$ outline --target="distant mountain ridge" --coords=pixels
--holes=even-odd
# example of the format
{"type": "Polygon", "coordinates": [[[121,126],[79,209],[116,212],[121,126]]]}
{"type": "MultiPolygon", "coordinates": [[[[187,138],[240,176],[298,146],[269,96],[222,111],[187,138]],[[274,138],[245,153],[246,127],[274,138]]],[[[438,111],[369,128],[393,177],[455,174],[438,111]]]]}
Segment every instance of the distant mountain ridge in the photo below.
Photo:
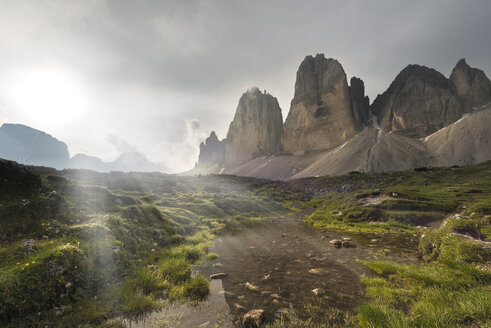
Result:
{"type": "Polygon", "coordinates": [[[52,167],[58,169],[72,168],[83,169],[88,169],[100,172],[121,171],[155,172],[163,170],[161,166],[150,161],[144,154],[137,152],[123,153],[113,161],[109,162],[105,162],[99,158],[82,154],[77,154],[70,158],[67,145],[63,142],[46,133],[21,124],[15,124],[5,123],[0,128],[0,158],[15,161],[19,163],[30,165],[52,167]]]}
{"type": "MultiPolygon", "coordinates": [[[[284,124],[280,126],[277,113],[282,111],[275,105],[264,106],[252,100],[259,96],[249,91],[243,94],[226,138],[220,142],[212,131],[214,143],[224,147],[209,147],[208,142],[201,144],[199,161],[189,174],[223,173],[277,179],[288,179],[320,175],[341,175],[351,171],[374,172],[400,170],[422,166],[438,166],[472,164],[491,159],[490,129],[491,123],[491,83],[483,71],[469,66],[464,59],[459,60],[448,79],[436,70],[420,65],[409,65],[400,72],[385,92],[377,96],[372,105],[364,92],[364,82],[355,76],[350,79],[350,85],[341,64],[337,60],[319,54],[305,58],[298,69],[294,95],[288,115],[284,124]],[[249,151],[269,142],[273,142],[275,151],[249,151]],[[234,141],[238,139],[247,141],[247,146],[234,141]],[[249,107],[245,111],[243,103],[248,103],[249,107]],[[239,116],[240,126],[235,124],[239,116]],[[277,136],[282,136],[278,143],[277,136]]],[[[268,94],[269,99],[277,99],[268,94]]]]}

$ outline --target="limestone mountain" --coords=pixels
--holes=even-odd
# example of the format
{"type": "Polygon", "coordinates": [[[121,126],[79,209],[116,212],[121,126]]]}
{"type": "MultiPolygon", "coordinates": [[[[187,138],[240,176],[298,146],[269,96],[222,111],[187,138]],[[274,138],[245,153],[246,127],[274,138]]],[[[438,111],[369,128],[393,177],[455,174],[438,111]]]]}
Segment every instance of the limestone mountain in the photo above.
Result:
{"type": "Polygon", "coordinates": [[[482,106],[491,101],[491,81],[488,79],[483,71],[469,66],[464,59],[460,59],[450,75],[450,85],[453,91],[457,94],[467,112],[471,108],[482,106]]]}
{"type": "MultiPolygon", "coordinates": [[[[279,107],[273,106],[279,114],[274,120],[276,128],[268,133],[259,134],[271,121],[258,114],[258,99],[265,96],[255,89],[243,95],[225,142],[225,161],[208,150],[208,140],[203,145],[199,163],[191,173],[223,173],[274,179],[290,179],[322,175],[341,175],[352,171],[375,172],[400,170],[423,166],[468,165],[491,159],[491,83],[483,71],[471,67],[463,60],[458,61],[449,79],[436,70],[420,65],[409,65],[399,73],[386,91],[377,97],[371,105],[365,95],[364,84],[360,78],[352,77],[348,86],[345,72],[339,62],[319,54],[314,57],[308,55],[298,68],[294,96],[288,116],[284,125],[282,145],[277,141],[280,129],[278,122],[281,118],[279,107]],[[273,146],[258,148],[258,140],[264,140],[269,135],[273,146]]],[[[210,143],[220,143],[216,137],[210,136],[210,143]]]]}
{"type": "Polygon", "coordinates": [[[216,135],[215,131],[212,131],[209,137],[205,141],[200,144],[200,151],[199,155],[198,164],[202,167],[210,167],[214,165],[223,165],[225,158],[225,140],[220,141],[216,135]]]}
{"type": "Polygon", "coordinates": [[[482,70],[469,67],[463,58],[457,63],[449,79],[433,69],[418,65],[410,65],[401,71],[386,91],[377,97],[371,107],[371,111],[377,116],[380,126],[386,131],[392,131],[407,136],[421,138],[429,135],[461,118],[464,113],[471,111],[474,107],[481,106],[491,101],[491,83],[482,70]]]}
{"type": "Polygon", "coordinates": [[[331,58],[327,59],[322,54],[318,54],[314,57],[308,55],[301,64],[297,72],[294,96],[284,127],[284,147],[286,151],[295,154],[319,150],[325,150],[336,146],[353,136],[362,129],[363,118],[368,116],[368,110],[365,99],[363,82],[358,79],[353,80],[354,84],[352,89],[348,86],[346,75],[340,63],[336,60],[331,58]],[[354,96],[354,102],[350,96],[354,96]]]}
{"type": "Polygon", "coordinates": [[[104,162],[99,158],[82,154],[77,154],[71,158],[66,144],[46,133],[24,125],[18,124],[9,124],[5,123],[0,128],[0,159],[4,159],[28,165],[52,167],[58,169],[72,168],[83,169],[87,169],[101,172],[118,171],[132,171],[149,172],[162,171],[161,165],[152,162],[143,154],[137,151],[124,153],[120,154],[114,161],[108,162],[104,162]]]}
{"type": "Polygon", "coordinates": [[[250,89],[241,96],[234,118],[229,127],[225,144],[225,162],[229,165],[235,165],[246,161],[258,156],[278,153],[281,149],[281,142],[283,134],[283,122],[281,110],[276,98],[266,92],[262,92],[255,87],[250,89]]]}
{"type": "Polygon", "coordinates": [[[461,118],[465,110],[456,95],[452,92],[448,79],[436,70],[418,65],[409,65],[400,72],[386,91],[375,99],[371,107],[373,114],[377,116],[380,127],[385,131],[393,131],[404,136],[420,138],[428,135],[461,118]]]}

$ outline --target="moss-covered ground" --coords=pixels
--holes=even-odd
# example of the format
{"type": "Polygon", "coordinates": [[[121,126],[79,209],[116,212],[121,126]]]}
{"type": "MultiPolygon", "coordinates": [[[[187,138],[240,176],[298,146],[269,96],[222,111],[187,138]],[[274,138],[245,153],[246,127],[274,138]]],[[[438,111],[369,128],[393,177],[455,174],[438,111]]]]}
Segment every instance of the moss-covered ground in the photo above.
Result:
{"type": "Polygon", "coordinates": [[[192,273],[192,267],[204,256],[215,258],[216,254],[208,254],[208,247],[216,234],[240,221],[244,224],[286,212],[286,208],[255,194],[251,183],[237,183],[233,177],[178,178],[161,174],[130,174],[116,173],[102,174],[86,171],[54,171],[50,169],[34,168],[41,176],[40,183],[23,185],[8,181],[0,186],[0,326],[13,327],[122,327],[121,318],[136,318],[163,305],[163,301],[199,302],[208,296],[209,279],[192,273]],[[26,252],[22,247],[23,242],[33,239],[36,249],[26,252]]]}
{"type": "Polygon", "coordinates": [[[92,327],[121,327],[120,317],[134,318],[161,307],[164,300],[198,302],[208,295],[208,279],[192,275],[192,266],[205,256],[213,260],[218,255],[207,252],[214,235],[238,226],[251,225],[265,217],[279,215],[288,211],[308,213],[304,221],[319,228],[343,231],[369,239],[385,238],[420,250],[420,263],[412,265],[383,261],[363,263],[373,274],[362,278],[366,293],[355,314],[340,313],[332,308],[330,318],[320,318],[315,308],[310,309],[312,316],[309,320],[279,320],[270,327],[491,327],[491,263],[489,240],[491,236],[491,162],[468,167],[432,168],[373,174],[353,173],[340,177],[321,177],[279,182],[230,176],[180,177],[167,175],[111,172],[106,174],[78,170],[56,171],[44,168],[33,168],[42,177],[38,182],[25,185],[7,182],[0,184],[0,325],[10,327],[62,327],[69,326],[92,327]],[[20,245],[29,238],[35,241],[36,249],[28,255],[20,245]]]}
{"type": "Polygon", "coordinates": [[[285,184],[290,193],[284,193],[284,187],[277,190],[271,185],[262,187],[262,191],[280,198],[287,204],[311,211],[305,221],[319,228],[344,231],[368,238],[389,238],[395,243],[407,240],[415,240],[407,247],[419,247],[420,263],[411,265],[385,261],[361,262],[374,273],[369,277],[363,277],[362,282],[365,287],[365,297],[360,303],[357,314],[348,317],[339,315],[320,323],[314,319],[278,322],[271,327],[396,327],[400,328],[415,327],[491,327],[491,202],[491,161],[476,166],[444,168],[422,168],[400,172],[372,174],[353,173],[340,177],[325,177],[296,180],[285,184]],[[292,193],[301,193],[302,198],[294,197],[292,193]]]}

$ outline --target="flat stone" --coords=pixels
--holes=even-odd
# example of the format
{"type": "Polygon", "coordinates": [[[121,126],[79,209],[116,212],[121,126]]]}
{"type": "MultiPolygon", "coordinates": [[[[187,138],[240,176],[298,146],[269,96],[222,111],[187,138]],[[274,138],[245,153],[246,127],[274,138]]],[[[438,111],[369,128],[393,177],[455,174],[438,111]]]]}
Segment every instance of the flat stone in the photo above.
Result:
{"type": "Polygon", "coordinates": [[[246,281],[246,286],[245,284],[246,289],[253,291],[259,291],[259,287],[256,286],[251,283],[247,282],[246,281]]]}
{"type": "Polygon", "coordinates": [[[240,312],[246,312],[246,308],[241,305],[237,303],[234,303],[233,305],[236,310],[240,312]]]}
{"type": "Polygon", "coordinates": [[[312,268],[314,269],[310,269],[308,272],[313,274],[320,275],[328,272],[325,269],[321,268],[312,268]]]}
{"type": "Polygon", "coordinates": [[[210,279],[222,279],[226,277],[226,274],[224,273],[218,273],[210,275],[210,279]]]}

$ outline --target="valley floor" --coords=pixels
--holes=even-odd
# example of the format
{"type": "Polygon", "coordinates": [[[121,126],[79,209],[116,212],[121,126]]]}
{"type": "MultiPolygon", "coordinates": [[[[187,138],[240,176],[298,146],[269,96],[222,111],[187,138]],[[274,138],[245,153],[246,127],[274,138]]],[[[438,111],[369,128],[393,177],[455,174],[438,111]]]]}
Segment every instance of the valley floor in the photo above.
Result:
{"type": "Polygon", "coordinates": [[[241,325],[245,312],[259,308],[265,310],[265,327],[489,327],[491,314],[491,247],[487,239],[491,236],[491,162],[460,168],[422,168],[400,172],[373,174],[354,173],[345,176],[300,179],[284,182],[229,176],[178,177],[154,173],[97,173],[80,170],[57,171],[43,168],[26,168],[7,161],[0,161],[0,212],[0,325],[10,327],[124,327],[128,324],[157,327],[189,327],[190,313],[216,299],[227,308],[221,318],[198,323],[200,327],[241,325]],[[329,241],[349,237],[355,248],[335,248],[329,241]],[[165,312],[169,305],[175,309],[185,303],[186,315],[165,312]],[[210,274],[222,272],[226,275],[220,282],[213,280],[210,300],[210,274]],[[150,321],[149,313],[162,314],[159,320],[150,321]]]}

